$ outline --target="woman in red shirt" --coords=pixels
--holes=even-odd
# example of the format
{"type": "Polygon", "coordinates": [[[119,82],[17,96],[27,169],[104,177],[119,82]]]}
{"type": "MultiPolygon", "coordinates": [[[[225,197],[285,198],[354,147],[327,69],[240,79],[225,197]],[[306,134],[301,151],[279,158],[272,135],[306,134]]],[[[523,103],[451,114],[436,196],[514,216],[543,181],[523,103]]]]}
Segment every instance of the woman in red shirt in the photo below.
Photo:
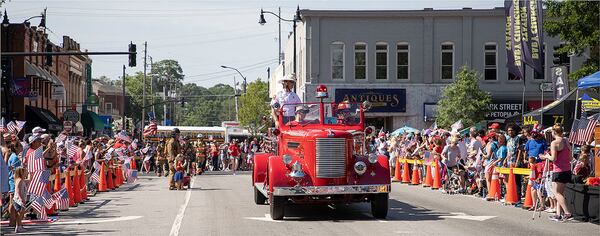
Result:
{"type": "Polygon", "coordinates": [[[231,164],[232,162],[232,167],[233,175],[236,175],[236,171],[238,167],[239,163],[239,148],[235,140],[232,140],[231,142],[231,146],[230,144],[228,150],[230,161],[231,164]]]}

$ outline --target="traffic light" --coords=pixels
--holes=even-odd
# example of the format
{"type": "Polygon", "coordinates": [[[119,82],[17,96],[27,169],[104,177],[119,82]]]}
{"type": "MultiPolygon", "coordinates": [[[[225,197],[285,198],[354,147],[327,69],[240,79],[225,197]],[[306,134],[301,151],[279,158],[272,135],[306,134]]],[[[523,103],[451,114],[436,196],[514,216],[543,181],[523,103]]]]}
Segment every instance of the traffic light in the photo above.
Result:
{"type": "Polygon", "coordinates": [[[553,51],[554,49],[553,56],[553,64],[556,66],[570,64],[570,61],[567,53],[561,53],[557,51],[565,46],[564,42],[559,45],[553,46],[553,51]]]}
{"type": "MultiPolygon", "coordinates": [[[[45,58],[45,62],[46,66],[52,66],[52,56],[50,55],[46,55],[45,58]]],[[[50,53],[53,52],[53,47],[51,43],[49,42],[48,41],[46,45],[46,49],[45,51],[50,53]]]]}
{"type": "Polygon", "coordinates": [[[136,44],[130,43],[129,46],[129,50],[128,50],[130,54],[129,55],[129,67],[135,67],[136,65],[136,58],[137,54],[136,49],[136,44]]]}

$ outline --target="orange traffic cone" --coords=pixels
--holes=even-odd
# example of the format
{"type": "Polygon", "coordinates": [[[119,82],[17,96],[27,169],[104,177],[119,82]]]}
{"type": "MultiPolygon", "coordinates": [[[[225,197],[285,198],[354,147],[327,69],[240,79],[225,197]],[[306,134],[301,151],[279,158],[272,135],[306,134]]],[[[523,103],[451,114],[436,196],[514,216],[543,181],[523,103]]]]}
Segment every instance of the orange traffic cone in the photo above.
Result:
{"type": "Polygon", "coordinates": [[[135,158],[132,157],[130,161],[131,168],[132,170],[136,170],[137,169],[136,162],[135,158]]]}
{"type": "Polygon", "coordinates": [[[418,166],[415,159],[415,161],[413,165],[412,178],[411,185],[417,185],[421,184],[420,179],[419,167],[418,166]]]}
{"type": "Polygon", "coordinates": [[[527,209],[531,208],[534,204],[533,202],[532,191],[533,181],[535,178],[535,171],[533,167],[531,170],[528,183],[526,190],[525,198],[522,208],[527,209]]]}
{"type": "Polygon", "coordinates": [[[500,199],[500,188],[499,173],[495,171],[495,169],[494,168],[491,180],[491,186],[488,186],[488,196],[485,198],[489,201],[492,200],[496,200],[500,199]]]}
{"type": "Polygon", "coordinates": [[[435,167],[433,175],[433,180],[432,189],[440,189],[441,187],[441,177],[439,165],[437,159],[436,159],[433,164],[435,167]]]}
{"type": "Polygon", "coordinates": [[[411,182],[410,177],[409,166],[407,161],[405,160],[404,162],[402,174],[402,183],[409,183],[411,182]]]}
{"type": "Polygon", "coordinates": [[[433,180],[432,179],[431,166],[429,165],[425,165],[424,163],[426,171],[425,174],[425,178],[423,183],[423,187],[431,187],[432,185],[433,180]]]}
{"type": "Polygon", "coordinates": [[[100,177],[98,178],[100,178],[98,186],[98,190],[99,192],[103,192],[107,191],[107,182],[105,170],[104,163],[101,162],[100,175],[99,173],[100,177]]]}
{"type": "Polygon", "coordinates": [[[78,204],[74,201],[74,191],[71,179],[70,173],[70,169],[68,168],[67,168],[64,173],[65,173],[65,186],[67,190],[69,198],[69,207],[74,207],[78,204]]]}
{"type": "Polygon", "coordinates": [[[508,183],[506,187],[505,203],[508,204],[516,204],[518,201],[516,186],[516,181],[515,176],[513,172],[513,168],[510,168],[508,183]]]}
{"type": "Polygon", "coordinates": [[[57,192],[61,190],[62,186],[61,180],[60,169],[58,168],[56,168],[55,178],[54,187],[54,192],[57,192]]]}
{"type": "Polygon", "coordinates": [[[81,201],[81,190],[79,176],[77,167],[75,167],[73,181],[74,202],[76,203],[80,203],[81,201]]]}
{"type": "MultiPolygon", "coordinates": [[[[53,216],[56,215],[56,204],[53,204],[50,209],[46,208],[45,207],[46,211],[46,214],[49,215],[53,216]]],[[[51,194],[53,193],[52,188],[50,182],[48,182],[46,186],[47,188],[48,193],[51,194]]]]}
{"type": "Polygon", "coordinates": [[[393,181],[396,182],[401,180],[401,172],[399,159],[401,158],[397,157],[396,159],[395,172],[394,176],[393,181]]]}
{"type": "Polygon", "coordinates": [[[114,187],[117,188],[122,184],[120,184],[119,175],[119,169],[117,165],[115,168],[114,166],[114,187]]]}
{"type": "Polygon", "coordinates": [[[113,173],[112,168],[109,167],[108,173],[107,184],[107,188],[111,190],[114,190],[114,186],[113,173]]]}
{"type": "Polygon", "coordinates": [[[85,171],[82,170],[80,176],[79,174],[80,178],[81,196],[81,201],[82,203],[88,200],[87,191],[87,185],[85,179],[85,171]]]}
{"type": "Polygon", "coordinates": [[[123,180],[123,173],[122,171],[121,164],[118,164],[117,168],[117,172],[118,186],[123,185],[124,181],[123,180]]]}

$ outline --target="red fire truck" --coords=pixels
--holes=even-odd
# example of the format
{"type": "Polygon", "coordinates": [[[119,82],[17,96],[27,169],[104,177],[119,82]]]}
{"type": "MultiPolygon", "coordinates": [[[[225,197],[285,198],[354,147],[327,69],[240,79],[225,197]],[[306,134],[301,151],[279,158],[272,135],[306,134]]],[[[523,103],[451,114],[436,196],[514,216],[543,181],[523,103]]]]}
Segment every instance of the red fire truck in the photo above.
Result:
{"type": "Polygon", "coordinates": [[[372,215],[376,218],[383,218],[387,217],[389,193],[391,189],[388,161],[386,157],[367,152],[365,137],[374,131],[372,127],[365,127],[364,112],[370,108],[370,103],[333,103],[324,101],[328,96],[326,87],[322,85],[317,88],[317,97],[321,102],[296,104],[272,105],[278,112],[277,127],[273,132],[273,142],[276,146],[271,153],[262,153],[255,156],[252,182],[254,190],[254,199],[256,204],[270,204],[270,214],[273,220],[284,219],[284,205],[299,204],[318,204],[370,202],[372,215]],[[293,106],[293,111],[303,110],[296,113],[295,120],[289,121],[291,117],[283,117],[283,111],[287,106],[293,106]]]}

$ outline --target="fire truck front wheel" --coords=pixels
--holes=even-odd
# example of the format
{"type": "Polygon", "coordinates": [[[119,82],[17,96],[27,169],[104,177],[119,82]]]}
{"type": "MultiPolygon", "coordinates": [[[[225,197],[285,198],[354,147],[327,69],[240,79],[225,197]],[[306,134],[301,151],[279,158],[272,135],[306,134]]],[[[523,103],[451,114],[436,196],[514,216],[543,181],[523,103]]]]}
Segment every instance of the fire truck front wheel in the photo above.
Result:
{"type": "Polygon", "coordinates": [[[371,208],[372,214],[375,218],[380,219],[384,219],[387,217],[388,209],[389,194],[387,193],[382,193],[376,195],[371,198],[371,208]]]}
{"type": "Polygon", "coordinates": [[[282,220],[284,216],[284,212],[285,204],[286,200],[285,197],[281,197],[271,196],[270,201],[270,215],[273,220],[282,220]]]}
{"type": "Polygon", "coordinates": [[[258,189],[257,187],[254,187],[254,200],[257,205],[264,205],[267,199],[258,189]]]}

